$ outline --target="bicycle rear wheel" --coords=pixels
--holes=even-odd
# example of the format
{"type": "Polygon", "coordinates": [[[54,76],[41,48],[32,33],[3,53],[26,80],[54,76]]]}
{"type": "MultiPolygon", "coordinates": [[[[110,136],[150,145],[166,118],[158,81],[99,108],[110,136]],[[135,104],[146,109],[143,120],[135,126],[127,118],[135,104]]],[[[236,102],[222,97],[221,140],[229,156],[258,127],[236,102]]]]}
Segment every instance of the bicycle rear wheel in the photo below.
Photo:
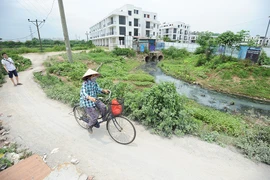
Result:
{"type": "Polygon", "coordinates": [[[77,106],[74,106],[73,110],[74,116],[77,122],[82,128],[87,129],[87,122],[88,120],[87,115],[84,109],[85,108],[80,107],[80,105],[75,105],[77,106]]]}
{"type": "Polygon", "coordinates": [[[131,122],[130,120],[123,116],[117,116],[119,117],[114,117],[107,122],[107,128],[108,132],[112,139],[118,143],[125,145],[129,144],[133,142],[136,136],[136,131],[134,126],[131,122]]]}

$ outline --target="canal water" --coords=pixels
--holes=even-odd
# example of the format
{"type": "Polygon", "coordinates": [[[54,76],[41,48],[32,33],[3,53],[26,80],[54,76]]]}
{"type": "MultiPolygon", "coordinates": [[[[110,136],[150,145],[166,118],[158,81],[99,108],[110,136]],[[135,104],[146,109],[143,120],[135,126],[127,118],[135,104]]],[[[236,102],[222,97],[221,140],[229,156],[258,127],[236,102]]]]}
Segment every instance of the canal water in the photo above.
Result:
{"type": "Polygon", "coordinates": [[[259,117],[262,116],[270,118],[270,102],[266,102],[238,96],[232,95],[227,94],[206,89],[200,87],[200,86],[187,83],[178,79],[176,79],[163,73],[161,69],[157,66],[155,62],[150,62],[140,66],[144,71],[155,77],[156,83],[167,82],[171,82],[175,84],[178,93],[187,97],[194,100],[200,104],[214,108],[219,110],[233,112],[238,112],[242,114],[255,116],[259,117]]]}

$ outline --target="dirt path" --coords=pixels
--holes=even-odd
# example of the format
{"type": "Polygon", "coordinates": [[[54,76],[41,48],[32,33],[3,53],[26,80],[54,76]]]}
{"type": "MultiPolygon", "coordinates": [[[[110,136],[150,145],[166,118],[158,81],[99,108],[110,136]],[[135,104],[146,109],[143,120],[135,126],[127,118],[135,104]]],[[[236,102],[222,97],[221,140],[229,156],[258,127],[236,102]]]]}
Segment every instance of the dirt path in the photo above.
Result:
{"type": "Polygon", "coordinates": [[[77,158],[81,162],[76,166],[89,175],[95,175],[95,179],[100,180],[128,180],[149,179],[162,180],[166,179],[175,180],[183,179],[188,180],[194,179],[195,180],[244,180],[270,180],[270,166],[259,163],[257,164],[245,158],[240,154],[219,146],[201,141],[191,137],[166,139],[151,134],[141,126],[136,123],[137,134],[137,138],[131,145],[127,146],[120,145],[112,141],[105,129],[104,125],[98,130],[94,129],[94,133],[90,136],[87,131],[80,128],[74,119],[69,113],[73,110],[68,106],[53,100],[48,99],[38,84],[33,81],[33,72],[41,69],[42,62],[50,55],[54,55],[58,53],[46,53],[44,54],[28,54],[24,56],[30,58],[33,63],[33,69],[20,73],[20,78],[23,86],[14,87],[9,81],[0,88],[0,111],[5,115],[1,117],[11,128],[10,133],[18,143],[24,144],[36,153],[43,155],[44,153],[48,154],[47,162],[50,167],[54,167],[65,162],[70,162],[71,157],[77,158]],[[59,152],[51,155],[51,151],[55,148],[59,148],[59,152]],[[13,117],[7,117],[10,113],[13,117]]]}

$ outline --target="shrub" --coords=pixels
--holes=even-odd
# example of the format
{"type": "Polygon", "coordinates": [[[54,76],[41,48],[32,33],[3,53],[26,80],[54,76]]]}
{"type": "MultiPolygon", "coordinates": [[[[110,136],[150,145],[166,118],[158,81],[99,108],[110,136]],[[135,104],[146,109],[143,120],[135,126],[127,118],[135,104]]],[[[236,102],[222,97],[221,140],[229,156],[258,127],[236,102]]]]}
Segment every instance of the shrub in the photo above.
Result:
{"type": "Polygon", "coordinates": [[[129,101],[126,105],[132,117],[139,121],[143,124],[153,129],[155,133],[165,136],[169,137],[175,134],[181,134],[194,133],[197,129],[199,127],[200,123],[194,119],[188,114],[184,108],[185,99],[178,95],[175,88],[174,84],[170,83],[161,83],[163,84],[156,85],[149,89],[141,93],[136,94],[135,97],[129,96],[129,101]]]}
{"type": "Polygon", "coordinates": [[[270,56],[269,58],[264,50],[262,50],[262,51],[259,58],[258,63],[262,65],[270,65],[270,56]]]}
{"type": "Polygon", "coordinates": [[[124,56],[131,57],[136,55],[135,51],[133,49],[125,48],[120,48],[116,47],[112,52],[114,54],[118,56],[124,56]]]}
{"type": "Polygon", "coordinates": [[[154,77],[150,75],[146,74],[129,74],[127,77],[128,80],[135,81],[142,81],[155,82],[154,77]]]}
{"type": "Polygon", "coordinates": [[[208,61],[209,60],[207,60],[205,55],[201,54],[198,59],[195,65],[197,67],[205,65],[208,61]]]}
{"type": "Polygon", "coordinates": [[[201,47],[197,47],[194,53],[195,54],[204,54],[205,52],[205,48],[204,48],[200,46],[201,47]]]}
{"type": "Polygon", "coordinates": [[[239,137],[236,146],[242,150],[244,154],[245,154],[250,158],[252,158],[259,161],[264,162],[267,164],[270,164],[270,127],[260,127],[258,126],[253,129],[250,129],[246,131],[244,136],[239,137]]]}
{"type": "Polygon", "coordinates": [[[167,49],[163,49],[162,51],[164,55],[166,58],[177,59],[182,59],[189,56],[190,54],[185,48],[183,49],[178,49],[174,47],[170,46],[172,47],[170,47],[167,49]]]}

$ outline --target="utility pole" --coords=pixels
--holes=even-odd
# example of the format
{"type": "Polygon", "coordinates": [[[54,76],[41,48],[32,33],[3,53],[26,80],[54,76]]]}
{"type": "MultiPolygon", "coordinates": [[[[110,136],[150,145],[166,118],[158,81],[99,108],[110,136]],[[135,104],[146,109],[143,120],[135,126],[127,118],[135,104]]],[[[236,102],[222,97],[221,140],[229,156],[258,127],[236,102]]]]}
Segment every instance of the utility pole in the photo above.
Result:
{"type": "Polygon", "coordinates": [[[61,18],[62,25],[64,37],[65,41],[66,49],[68,57],[69,62],[73,62],[72,57],[71,49],[69,39],[67,27],[65,15],[64,8],[62,0],[58,0],[59,9],[61,18]]]}
{"type": "Polygon", "coordinates": [[[33,34],[32,29],[30,24],[29,26],[31,37],[31,41],[33,38],[33,34]]]}
{"type": "Polygon", "coordinates": [[[29,22],[31,22],[37,27],[38,35],[40,43],[40,49],[42,52],[42,45],[40,36],[39,27],[42,23],[46,23],[45,22],[44,18],[43,21],[38,21],[37,19],[34,21],[30,21],[32,20],[28,19],[29,22]]]}
{"type": "Polygon", "coordinates": [[[270,16],[268,17],[269,19],[266,31],[263,42],[262,41],[262,45],[263,47],[267,36],[268,31],[270,22],[270,16]]]}
{"type": "Polygon", "coordinates": [[[86,30],[86,33],[85,33],[87,37],[87,43],[88,41],[88,36],[89,34],[86,30]]]}

